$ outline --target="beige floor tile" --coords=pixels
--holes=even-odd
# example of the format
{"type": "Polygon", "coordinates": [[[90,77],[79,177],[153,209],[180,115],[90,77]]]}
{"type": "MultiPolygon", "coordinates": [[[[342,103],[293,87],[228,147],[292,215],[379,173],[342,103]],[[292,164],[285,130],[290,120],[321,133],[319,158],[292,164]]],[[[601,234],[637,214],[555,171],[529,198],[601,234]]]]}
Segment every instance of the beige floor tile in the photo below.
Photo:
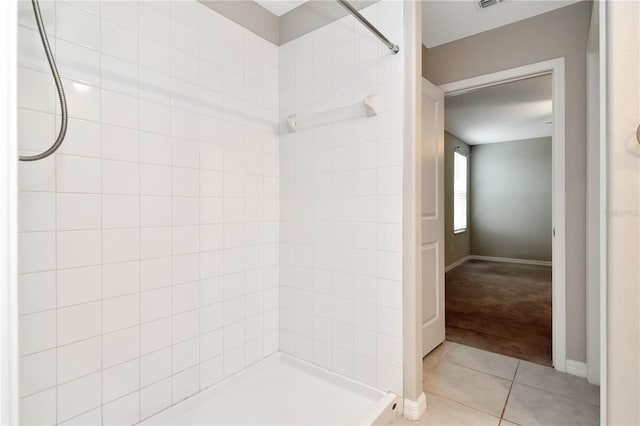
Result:
{"type": "Polygon", "coordinates": [[[599,407],[520,384],[515,383],[511,391],[504,415],[505,419],[524,426],[541,425],[567,425],[586,426],[599,424],[599,407]]]}
{"type": "Polygon", "coordinates": [[[427,394],[427,411],[418,421],[411,421],[401,417],[391,424],[398,425],[413,425],[446,426],[497,426],[499,422],[498,418],[439,396],[431,394],[427,394]]]}
{"type": "Polygon", "coordinates": [[[454,348],[461,345],[452,342],[443,341],[440,345],[430,352],[423,360],[423,381],[427,376],[440,362],[446,355],[449,352],[454,348]]]}
{"type": "Polygon", "coordinates": [[[508,421],[504,419],[501,419],[500,426],[521,426],[514,423],[508,421]]]}
{"type": "Polygon", "coordinates": [[[497,417],[501,415],[511,383],[510,381],[483,373],[451,363],[444,359],[423,382],[425,391],[445,397],[449,399],[480,410],[497,417]]]}
{"type": "Polygon", "coordinates": [[[449,362],[509,380],[513,380],[518,364],[518,360],[511,357],[482,350],[462,345],[456,345],[447,353],[446,358],[449,362]]]}
{"type": "Polygon", "coordinates": [[[523,384],[539,389],[550,392],[595,405],[599,405],[599,387],[588,383],[586,379],[560,372],[552,368],[524,361],[521,361],[516,375],[515,382],[523,384]]]}

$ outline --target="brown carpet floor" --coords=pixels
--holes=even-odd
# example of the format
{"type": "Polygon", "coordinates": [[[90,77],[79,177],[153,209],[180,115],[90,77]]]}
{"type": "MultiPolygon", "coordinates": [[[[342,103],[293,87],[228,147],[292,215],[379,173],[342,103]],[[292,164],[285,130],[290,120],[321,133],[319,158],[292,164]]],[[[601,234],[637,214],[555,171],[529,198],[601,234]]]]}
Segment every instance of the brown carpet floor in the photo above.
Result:
{"type": "Polygon", "coordinates": [[[551,345],[552,317],[552,267],[544,266],[470,260],[445,274],[446,290],[446,339],[451,341],[549,366],[552,366],[551,345]]]}

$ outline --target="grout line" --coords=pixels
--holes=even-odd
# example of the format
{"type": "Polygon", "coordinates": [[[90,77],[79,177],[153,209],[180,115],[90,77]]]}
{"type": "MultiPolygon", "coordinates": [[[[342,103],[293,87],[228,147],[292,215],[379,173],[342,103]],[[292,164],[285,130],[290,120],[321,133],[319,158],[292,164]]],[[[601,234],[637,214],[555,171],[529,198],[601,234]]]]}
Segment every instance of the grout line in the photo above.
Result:
{"type": "MultiPolygon", "coordinates": [[[[432,390],[430,390],[427,392],[446,400],[473,410],[490,416],[496,419],[500,420],[502,418],[496,415],[485,410],[477,407],[472,406],[464,402],[459,401],[452,398],[446,395],[444,395],[432,390]]],[[[426,394],[427,391],[423,390],[426,394]]]]}
{"type": "MultiPolygon", "coordinates": [[[[104,424],[104,355],[105,351],[104,344],[104,278],[104,224],[103,209],[104,187],[103,182],[104,178],[103,159],[104,148],[103,143],[103,96],[102,84],[103,82],[103,57],[100,53],[99,62],[100,66],[99,73],[99,109],[100,113],[99,120],[99,160],[100,182],[100,262],[99,266],[100,270],[100,362],[100,399],[99,403],[101,424],[104,424]]],[[[102,47],[103,28],[101,15],[98,22],[99,29],[99,50],[102,54],[102,47]]],[[[102,13],[102,4],[100,4],[100,16],[102,13]]]]}
{"type": "Polygon", "coordinates": [[[142,221],[142,198],[140,188],[140,184],[142,180],[142,169],[140,161],[141,157],[140,128],[140,114],[141,84],[140,47],[140,5],[137,1],[136,6],[136,21],[137,26],[136,30],[137,56],[137,90],[138,98],[137,103],[138,111],[137,124],[138,130],[136,131],[137,147],[138,173],[138,184],[137,199],[138,215],[137,219],[138,237],[138,257],[137,261],[138,283],[138,361],[138,387],[137,385],[138,396],[137,400],[138,404],[138,413],[136,422],[140,422],[142,415],[142,373],[143,369],[142,350],[142,287],[142,268],[140,267],[142,256],[142,227],[140,226],[142,221]]]}
{"type": "MultiPolygon", "coordinates": [[[[198,314],[197,319],[197,352],[198,382],[197,393],[202,390],[202,331],[202,317],[201,313],[202,299],[202,267],[201,262],[203,225],[201,220],[202,202],[202,143],[200,140],[200,113],[198,113],[198,140],[196,143],[198,154],[197,168],[198,174],[197,218],[198,236],[197,242],[198,246],[198,260],[197,303],[198,314]]],[[[199,89],[201,88],[201,75],[200,77],[201,63],[200,53],[201,49],[200,44],[201,38],[199,34],[198,28],[196,28],[196,65],[197,69],[195,86],[199,89]]],[[[196,27],[199,27],[201,11],[196,6],[196,27]]]]}
{"type": "Polygon", "coordinates": [[[173,406],[176,402],[174,399],[174,383],[175,379],[174,366],[174,301],[175,290],[174,287],[174,279],[175,275],[174,266],[174,243],[175,233],[173,212],[175,203],[174,195],[174,157],[173,153],[174,145],[173,137],[174,127],[174,110],[173,102],[174,84],[173,80],[174,57],[171,46],[173,37],[174,27],[172,8],[170,3],[169,8],[169,33],[168,68],[170,76],[169,95],[169,113],[168,134],[169,150],[168,154],[170,163],[166,166],[169,168],[171,176],[169,192],[169,196],[171,207],[169,225],[171,229],[170,256],[170,290],[171,294],[170,313],[169,348],[170,346],[170,373],[169,377],[170,381],[170,391],[169,406],[173,406]]]}
{"type": "Polygon", "coordinates": [[[501,421],[504,417],[504,414],[506,410],[509,399],[515,380],[520,364],[520,361],[519,359],[512,379],[511,382],[507,396],[500,416],[501,421]]]}

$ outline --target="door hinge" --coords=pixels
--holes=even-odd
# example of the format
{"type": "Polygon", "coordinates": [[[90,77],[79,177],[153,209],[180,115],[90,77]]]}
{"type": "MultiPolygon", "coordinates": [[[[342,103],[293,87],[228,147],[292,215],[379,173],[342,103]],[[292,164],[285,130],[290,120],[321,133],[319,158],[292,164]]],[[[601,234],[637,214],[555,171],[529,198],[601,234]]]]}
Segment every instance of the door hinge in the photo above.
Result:
{"type": "Polygon", "coordinates": [[[552,232],[553,237],[555,237],[555,227],[554,229],[553,227],[552,232]]]}

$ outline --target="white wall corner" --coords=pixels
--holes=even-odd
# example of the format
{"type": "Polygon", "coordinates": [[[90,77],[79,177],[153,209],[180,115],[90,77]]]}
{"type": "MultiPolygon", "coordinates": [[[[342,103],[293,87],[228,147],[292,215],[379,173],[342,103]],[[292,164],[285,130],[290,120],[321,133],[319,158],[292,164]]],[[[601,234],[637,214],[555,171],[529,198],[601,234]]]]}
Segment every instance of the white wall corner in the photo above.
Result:
{"type": "Polygon", "coordinates": [[[410,420],[419,420],[426,411],[427,407],[426,396],[424,392],[422,392],[416,401],[405,398],[403,403],[404,413],[404,417],[410,420]]]}
{"type": "Polygon", "coordinates": [[[581,377],[586,378],[587,374],[587,367],[586,363],[568,359],[567,358],[565,368],[566,366],[566,373],[577,376],[581,377]]]}
{"type": "Polygon", "coordinates": [[[18,62],[17,57],[17,2],[0,2],[0,56],[4,59],[0,65],[0,103],[0,131],[2,143],[0,145],[0,424],[19,424],[18,415],[18,320],[17,278],[18,264],[17,259],[18,245],[17,206],[18,202],[17,189],[18,174],[17,163],[17,99],[16,95],[18,62]]]}

